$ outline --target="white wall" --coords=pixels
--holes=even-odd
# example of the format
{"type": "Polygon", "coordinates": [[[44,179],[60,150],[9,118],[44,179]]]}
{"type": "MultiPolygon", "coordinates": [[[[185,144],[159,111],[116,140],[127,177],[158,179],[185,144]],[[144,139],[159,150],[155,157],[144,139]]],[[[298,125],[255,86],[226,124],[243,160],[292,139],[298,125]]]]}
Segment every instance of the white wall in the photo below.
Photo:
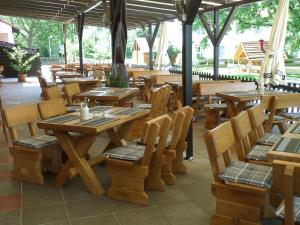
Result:
{"type": "Polygon", "coordinates": [[[0,41],[6,41],[4,42],[14,43],[14,40],[12,32],[12,27],[0,21],[0,41]]]}

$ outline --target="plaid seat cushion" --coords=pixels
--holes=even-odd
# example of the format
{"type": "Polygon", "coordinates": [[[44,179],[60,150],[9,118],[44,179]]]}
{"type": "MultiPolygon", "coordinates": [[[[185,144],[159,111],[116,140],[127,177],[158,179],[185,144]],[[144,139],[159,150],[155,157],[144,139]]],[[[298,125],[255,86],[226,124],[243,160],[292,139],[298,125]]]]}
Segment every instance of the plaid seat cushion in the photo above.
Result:
{"type": "Polygon", "coordinates": [[[272,169],[271,167],[253,164],[243,162],[239,161],[233,161],[231,165],[224,170],[219,176],[221,180],[225,182],[238,183],[250,185],[265,188],[270,188],[272,183],[272,169]]]}
{"type": "Polygon", "coordinates": [[[30,138],[20,139],[12,141],[12,142],[14,145],[18,145],[32,148],[36,149],[40,149],[44,147],[45,147],[58,143],[58,141],[56,137],[48,135],[38,135],[40,136],[35,136],[30,138]]]}
{"type": "MultiPolygon", "coordinates": [[[[294,204],[295,220],[295,222],[300,223],[300,199],[299,197],[295,197],[294,204]]],[[[277,217],[281,218],[282,219],[286,218],[285,217],[285,206],[283,203],[276,211],[275,213],[277,217]]]]}
{"type": "Polygon", "coordinates": [[[138,104],[134,105],[134,107],[146,109],[151,109],[151,104],[138,104]]]}
{"type": "Polygon", "coordinates": [[[257,141],[258,144],[273,146],[281,137],[281,135],[277,134],[269,133],[265,133],[265,135],[259,139],[257,141]]]}
{"type": "MultiPolygon", "coordinates": [[[[168,134],[168,135],[165,146],[166,148],[169,147],[170,143],[171,145],[172,138],[172,134],[168,134]]],[[[137,138],[139,139],[134,140],[134,142],[140,145],[142,144],[141,138],[137,138]]],[[[158,145],[159,141],[159,137],[157,137],[155,144],[158,145]]]]}
{"type": "Polygon", "coordinates": [[[139,145],[134,143],[130,143],[130,144],[123,146],[115,148],[105,152],[104,154],[107,158],[108,157],[119,159],[122,159],[132,161],[136,161],[142,158],[144,154],[145,148],[145,146],[143,145],[139,145]]]}
{"type": "Polygon", "coordinates": [[[247,159],[256,160],[262,160],[266,161],[267,159],[266,155],[268,151],[272,148],[272,146],[262,145],[254,145],[251,149],[249,153],[247,155],[247,159]]]}
{"type": "Polygon", "coordinates": [[[283,114],[279,114],[282,116],[292,120],[300,120],[300,113],[281,113],[283,114]]]}

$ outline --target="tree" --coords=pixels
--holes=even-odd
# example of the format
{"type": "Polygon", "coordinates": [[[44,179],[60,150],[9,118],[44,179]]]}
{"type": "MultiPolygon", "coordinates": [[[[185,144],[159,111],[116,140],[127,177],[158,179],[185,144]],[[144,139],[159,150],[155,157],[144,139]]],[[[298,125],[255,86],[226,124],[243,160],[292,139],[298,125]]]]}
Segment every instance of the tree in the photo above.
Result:
{"type": "MultiPolygon", "coordinates": [[[[238,32],[243,32],[247,30],[252,28],[257,29],[264,27],[268,27],[272,26],[274,19],[275,14],[278,4],[279,0],[273,1],[263,1],[256,3],[254,3],[239,7],[234,17],[233,22],[236,25],[238,32]]],[[[300,4],[299,0],[290,0],[290,7],[289,16],[287,37],[285,46],[287,54],[290,56],[294,55],[300,47],[300,38],[299,34],[300,30],[300,12],[300,4]]],[[[196,30],[204,27],[198,17],[193,25],[193,29],[196,30]]],[[[220,10],[220,16],[221,24],[224,24],[225,17],[228,13],[228,10],[220,10]]],[[[212,12],[207,15],[208,20],[212,25],[212,12]]]]}

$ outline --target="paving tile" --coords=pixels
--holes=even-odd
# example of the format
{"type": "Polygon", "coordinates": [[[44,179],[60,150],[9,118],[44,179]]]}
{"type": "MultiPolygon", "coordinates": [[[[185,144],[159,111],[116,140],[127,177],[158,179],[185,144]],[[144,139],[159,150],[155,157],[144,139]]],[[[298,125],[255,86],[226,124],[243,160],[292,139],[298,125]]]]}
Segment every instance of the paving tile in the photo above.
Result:
{"type": "Polygon", "coordinates": [[[32,207],[47,205],[62,203],[63,203],[63,198],[60,190],[61,189],[52,187],[52,189],[49,189],[31,192],[26,192],[22,194],[22,202],[23,208],[27,208],[32,207]]]}
{"type": "Polygon", "coordinates": [[[48,173],[44,173],[44,184],[40,185],[41,184],[36,184],[27,182],[23,182],[22,185],[22,189],[23,193],[37,191],[51,189],[53,189],[52,182],[55,176],[54,174],[48,173]]]}
{"type": "Polygon", "coordinates": [[[77,177],[76,180],[68,181],[67,183],[62,189],[65,201],[67,202],[74,201],[92,199],[96,197],[90,193],[85,185],[81,179],[82,178],[77,177]]]}
{"type": "Polygon", "coordinates": [[[146,209],[141,209],[133,211],[127,212],[122,212],[116,213],[116,215],[121,223],[123,225],[167,225],[168,223],[166,219],[161,215],[159,211],[153,208],[144,208],[146,209]]]}
{"type": "Polygon", "coordinates": [[[173,186],[166,186],[166,188],[165,192],[151,191],[147,192],[148,196],[149,194],[150,201],[154,204],[158,205],[174,203],[181,201],[189,200],[186,194],[179,187],[175,185],[173,186]]]}
{"type": "MultiPolygon", "coordinates": [[[[38,224],[41,225],[70,225],[72,224],[68,221],[62,221],[58,222],[50,223],[42,224],[38,224]]],[[[87,223],[86,225],[88,225],[87,223]]]]}
{"type": "Polygon", "coordinates": [[[17,181],[5,180],[0,182],[0,195],[6,195],[17,194],[21,192],[21,183],[17,181]]]}
{"type": "Polygon", "coordinates": [[[14,211],[20,208],[21,208],[21,195],[19,194],[15,194],[13,195],[9,195],[1,196],[0,194],[0,211],[14,211]]]}
{"type": "Polygon", "coordinates": [[[181,202],[174,204],[159,206],[157,208],[162,214],[169,224],[175,225],[184,224],[192,224],[196,225],[198,224],[205,225],[203,224],[209,224],[209,220],[210,216],[203,211],[196,203],[189,201],[184,201],[186,202],[181,202]],[[200,221],[205,221],[205,223],[203,222],[200,223],[200,221]]]}
{"type": "Polygon", "coordinates": [[[6,155],[0,155],[0,163],[3,163],[12,162],[12,157],[10,155],[4,154],[6,155]]]}
{"type": "Polygon", "coordinates": [[[3,225],[21,225],[21,210],[19,209],[17,210],[4,212],[0,212],[0,224],[3,225]]]}
{"type": "MultiPolygon", "coordinates": [[[[116,219],[113,213],[111,213],[109,214],[103,215],[90,217],[86,218],[79,219],[73,220],[71,220],[72,225],[120,225],[116,219]]],[[[141,223],[140,225],[142,225],[141,223]]]]}
{"type": "Polygon", "coordinates": [[[115,212],[125,212],[137,210],[145,208],[150,208],[152,204],[151,200],[150,203],[148,206],[142,206],[135,204],[129,203],[122,201],[112,199],[108,198],[106,199],[107,203],[114,213],[115,212]]]}
{"type": "Polygon", "coordinates": [[[36,225],[48,223],[53,223],[61,221],[67,221],[68,219],[67,212],[64,204],[57,204],[53,205],[41,206],[29,208],[24,208],[22,211],[23,222],[22,225],[36,225]]]}
{"type": "Polygon", "coordinates": [[[69,202],[66,203],[67,209],[69,213],[70,218],[73,219],[85,217],[100,215],[111,212],[111,211],[106,201],[103,197],[99,197],[99,198],[90,199],[86,200],[75,201],[69,202]]]}

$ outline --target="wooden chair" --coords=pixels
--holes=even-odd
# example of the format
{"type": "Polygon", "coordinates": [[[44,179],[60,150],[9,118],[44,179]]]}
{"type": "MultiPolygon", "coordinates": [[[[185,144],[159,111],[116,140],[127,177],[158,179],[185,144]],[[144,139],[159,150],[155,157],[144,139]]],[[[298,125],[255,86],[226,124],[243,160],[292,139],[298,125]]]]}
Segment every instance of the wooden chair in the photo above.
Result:
{"type": "Polygon", "coordinates": [[[144,189],[160,189],[164,184],[160,177],[159,159],[162,155],[163,150],[165,145],[170,127],[172,122],[170,116],[164,115],[149,121],[145,125],[145,127],[142,140],[140,145],[135,143],[116,148],[105,152],[105,154],[108,158],[106,160],[109,172],[111,175],[111,186],[107,193],[108,197],[115,199],[129,202],[142,205],[149,205],[149,198],[144,189]],[[152,156],[154,151],[156,152],[156,158],[154,161],[152,156]],[[158,145],[155,148],[155,143],[158,137],[159,139],[158,145]]]}
{"type": "Polygon", "coordinates": [[[284,199],[274,214],[279,218],[284,220],[284,225],[293,225],[300,224],[300,164],[286,161],[274,160],[273,163],[273,180],[272,191],[282,194],[284,199]]]}
{"type": "Polygon", "coordinates": [[[45,120],[52,117],[62,115],[67,113],[67,110],[64,103],[64,99],[62,98],[57,98],[49,100],[45,101],[42,101],[38,103],[38,108],[40,115],[43,120],[45,120]]]}
{"type": "Polygon", "coordinates": [[[171,134],[169,134],[165,148],[164,155],[162,167],[162,178],[166,184],[175,184],[176,180],[174,173],[176,172],[187,173],[187,167],[183,163],[183,153],[187,147],[186,138],[193,116],[193,110],[190,106],[186,106],[174,112],[172,123],[172,129],[171,134]]]}
{"type": "Polygon", "coordinates": [[[52,87],[44,88],[43,91],[45,99],[45,100],[49,100],[58,98],[62,98],[62,94],[60,90],[59,86],[54,86],[52,87]]]}
{"type": "Polygon", "coordinates": [[[29,182],[41,184],[44,182],[42,171],[58,172],[61,167],[61,150],[57,140],[55,137],[47,135],[37,135],[36,130],[34,125],[39,119],[37,107],[35,104],[29,104],[27,105],[23,105],[6,108],[4,111],[5,120],[11,137],[12,143],[10,147],[10,154],[12,155],[14,168],[12,172],[12,179],[29,182]],[[30,138],[20,138],[17,131],[16,127],[22,125],[28,125],[31,136],[30,138]]]}
{"type": "Polygon", "coordinates": [[[45,97],[44,89],[47,88],[55,86],[56,86],[58,85],[54,82],[47,82],[45,78],[43,78],[41,73],[38,73],[38,78],[40,86],[42,90],[41,97],[45,97]]]}
{"type": "Polygon", "coordinates": [[[263,145],[267,145],[272,146],[280,139],[281,135],[272,133],[265,132],[264,126],[265,120],[266,122],[265,111],[266,107],[263,100],[263,102],[262,103],[248,110],[248,113],[250,120],[252,128],[252,137],[254,142],[263,145]]]}
{"type": "Polygon", "coordinates": [[[1,117],[0,121],[2,128],[5,138],[5,139],[8,144],[8,137],[6,123],[5,125],[4,111],[1,96],[0,99],[0,109],[1,117]]]}
{"type": "Polygon", "coordinates": [[[251,125],[250,119],[247,111],[244,111],[241,113],[236,117],[231,118],[231,121],[235,136],[237,144],[237,155],[239,160],[241,161],[245,161],[249,162],[262,164],[266,165],[270,165],[271,164],[267,161],[267,157],[266,155],[268,151],[270,151],[272,146],[262,145],[256,145],[256,140],[253,139],[253,135],[254,131],[251,125]]]}
{"type": "Polygon", "coordinates": [[[268,198],[272,181],[272,168],[264,166],[237,161],[232,161],[230,154],[230,149],[234,148],[236,143],[231,123],[229,121],[220,125],[215,129],[207,131],[204,136],[214,179],[212,183],[212,192],[216,199],[216,212],[211,219],[211,225],[222,225],[241,224],[261,225],[260,220],[265,217],[268,212],[269,198],[268,198]],[[256,173],[260,174],[262,176],[255,176],[256,173]]]}
{"type": "Polygon", "coordinates": [[[67,105],[74,105],[76,103],[73,98],[73,96],[78,95],[76,94],[80,94],[80,88],[78,83],[71,83],[64,85],[64,90],[67,103],[67,105]]]}

